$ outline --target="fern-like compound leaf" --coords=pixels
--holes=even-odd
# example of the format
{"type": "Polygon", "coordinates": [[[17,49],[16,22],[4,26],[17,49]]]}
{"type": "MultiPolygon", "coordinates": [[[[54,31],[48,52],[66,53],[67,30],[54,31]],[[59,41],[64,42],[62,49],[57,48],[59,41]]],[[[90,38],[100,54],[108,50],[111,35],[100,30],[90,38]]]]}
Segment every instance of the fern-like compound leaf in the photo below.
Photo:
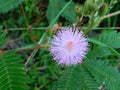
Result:
{"type": "Polygon", "coordinates": [[[69,69],[68,69],[64,76],[61,78],[58,84],[58,90],[98,90],[98,84],[94,80],[88,71],[80,65],[78,65],[73,67],[69,69]]]}
{"type": "Polygon", "coordinates": [[[115,70],[117,69],[109,65],[104,61],[98,60],[86,60],[86,62],[84,64],[85,66],[92,75],[99,83],[103,84],[104,83],[108,90],[120,90],[120,74],[118,70],[115,70]]]}
{"type": "Polygon", "coordinates": [[[88,70],[82,67],[81,70],[82,73],[80,75],[81,79],[82,77],[83,79],[84,80],[82,84],[83,86],[82,85],[82,90],[99,90],[99,84],[95,81],[93,77],[89,72],[88,70]]]}
{"type": "Polygon", "coordinates": [[[114,31],[107,31],[109,30],[105,31],[107,30],[103,31],[101,35],[96,39],[91,40],[93,39],[91,39],[90,42],[93,41],[91,42],[98,45],[97,48],[94,44],[95,48],[93,48],[93,50],[88,53],[87,57],[90,59],[94,59],[98,57],[102,57],[110,55],[114,53],[115,55],[119,57],[120,56],[118,52],[117,52],[114,50],[120,48],[120,33],[117,33],[119,32],[112,30],[114,31]]]}
{"type": "Polygon", "coordinates": [[[103,31],[101,35],[99,37],[99,42],[100,40],[103,44],[104,43],[109,46],[115,48],[120,48],[120,33],[116,33],[118,32],[114,30],[112,31],[105,30],[107,31],[103,31]]]}
{"type": "Polygon", "coordinates": [[[1,55],[0,56],[0,90],[28,90],[28,86],[26,85],[28,81],[28,78],[25,73],[25,69],[23,64],[21,62],[22,60],[19,55],[14,53],[15,52],[9,51],[11,52],[7,52],[1,55]]]}

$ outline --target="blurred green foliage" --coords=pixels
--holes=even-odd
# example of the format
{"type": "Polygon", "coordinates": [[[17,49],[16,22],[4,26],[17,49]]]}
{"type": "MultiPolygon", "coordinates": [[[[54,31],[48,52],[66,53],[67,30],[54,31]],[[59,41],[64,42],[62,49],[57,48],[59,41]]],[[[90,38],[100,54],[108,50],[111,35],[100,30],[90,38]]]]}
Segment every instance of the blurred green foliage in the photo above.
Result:
{"type": "MultiPolygon", "coordinates": [[[[97,26],[105,27],[103,26],[109,27],[120,26],[119,16],[115,16],[111,18],[105,19],[103,22],[101,18],[107,14],[120,10],[119,0],[73,0],[65,9],[61,14],[60,12],[69,1],[70,0],[13,0],[1,0],[0,3],[1,4],[0,9],[0,36],[0,40],[1,40],[0,44],[1,48],[0,50],[0,54],[8,50],[13,50],[21,54],[24,60],[25,68],[25,72],[27,76],[28,74],[29,80],[28,85],[30,90],[56,90],[58,87],[58,90],[93,90],[99,87],[104,85],[104,80],[109,90],[120,90],[116,83],[117,81],[119,86],[119,79],[118,70],[116,72],[116,67],[119,68],[119,64],[118,57],[116,57],[116,53],[112,52],[112,50],[115,50],[119,53],[120,44],[119,40],[120,35],[117,31],[105,30],[99,31],[101,30],[91,31],[97,26]],[[34,28],[45,27],[50,25],[56,17],[57,15],[61,15],[57,19],[56,24],[59,26],[65,26],[68,24],[77,24],[77,26],[86,33],[88,37],[92,37],[99,42],[104,44],[110,47],[110,48],[105,47],[101,45],[91,44],[90,42],[90,47],[91,51],[89,51],[86,57],[93,61],[90,62],[89,60],[82,66],[79,65],[75,67],[71,67],[59,66],[53,59],[50,54],[48,46],[48,41],[50,41],[50,37],[57,32],[53,28],[37,29],[34,28]],[[33,50],[23,50],[19,52],[16,50],[20,50],[21,48],[28,49],[37,45],[40,40],[42,40],[42,44],[46,48],[42,48],[33,50]],[[46,30],[50,31],[44,39],[43,36],[48,31],[46,30]],[[79,88],[76,86],[80,84],[81,85],[79,88]],[[22,28],[22,30],[17,30],[18,28],[22,28]],[[28,60],[29,64],[25,64],[28,60]],[[105,63],[108,62],[111,66],[105,63]],[[101,76],[104,79],[100,80],[101,76]],[[97,62],[98,58],[101,60],[97,62]],[[113,78],[114,83],[111,78],[113,78]],[[109,84],[109,79],[111,80],[109,84]],[[59,78],[62,76],[62,79],[59,78]],[[92,60],[96,60],[95,62],[92,60]],[[105,72],[100,72],[103,71],[105,72]]],[[[13,53],[11,56],[13,55],[17,56],[18,55],[13,53]]],[[[12,59],[16,59],[15,57],[11,57],[12,59]]],[[[19,90],[17,89],[10,89],[13,90],[19,90]]],[[[1,60],[3,60],[1,54],[1,60]]],[[[4,67],[0,67],[1,70],[4,67]]],[[[20,57],[16,60],[21,59],[20,57]]],[[[6,60],[8,59],[3,59],[6,60]]]]}
{"type": "MultiPolygon", "coordinates": [[[[50,23],[52,22],[52,21],[57,15],[60,11],[66,4],[67,2],[64,0],[56,0],[58,1],[54,0],[49,0],[49,4],[47,12],[47,17],[50,23]]],[[[74,22],[76,19],[77,18],[75,12],[75,3],[73,2],[63,11],[64,12],[60,15],[71,22],[74,22]]]]}
{"type": "Polygon", "coordinates": [[[17,7],[20,3],[24,1],[25,0],[9,0],[11,1],[5,0],[1,0],[0,3],[1,4],[0,7],[0,13],[5,13],[17,7]]]}

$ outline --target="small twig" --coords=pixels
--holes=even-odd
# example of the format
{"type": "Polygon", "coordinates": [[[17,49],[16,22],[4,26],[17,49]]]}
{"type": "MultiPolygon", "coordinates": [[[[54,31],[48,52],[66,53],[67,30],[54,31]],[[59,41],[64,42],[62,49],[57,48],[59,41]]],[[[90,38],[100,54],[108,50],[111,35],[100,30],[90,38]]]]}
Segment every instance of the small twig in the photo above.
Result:
{"type": "Polygon", "coordinates": [[[28,28],[29,26],[25,13],[25,12],[23,8],[23,5],[21,3],[20,5],[22,12],[24,18],[27,26],[28,28]]]}
{"type": "Polygon", "coordinates": [[[46,46],[38,45],[37,46],[30,48],[17,49],[14,50],[17,52],[25,51],[38,49],[42,48],[47,49],[47,47],[46,46]]]}
{"type": "Polygon", "coordinates": [[[41,45],[37,45],[37,46],[29,48],[25,48],[17,49],[5,50],[0,49],[0,54],[3,53],[14,50],[16,52],[22,52],[23,51],[34,50],[42,48],[47,49],[49,48],[46,46],[41,45]]]}
{"type": "MultiPolygon", "coordinates": [[[[3,31],[15,31],[19,30],[20,31],[27,30],[29,28],[12,28],[8,29],[4,29],[3,31]]],[[[40,27],[36,28],[31,28],[31,30],[44,30],[48,28],[49,27],[40,27]]]]}
{"type": "Polygon", "coordinates": [[[27,60],[25,64],[26,67],[28,64],[33,58],[36,54],[38,50],[39,49],[35,49],[31,54],[27,60]]]}
{"type": "Polygon", "coordinates": [[[27,30],[28,30],[30,34],[31,39],[35,44],[37,41],[35,37],[34,37],[31,30],[32,26],[30,25],[29,24],[26,17],[24,9],[22,4],[20,4],[23,15],[27,26],[27,30]]]}
{"type": "Polygon", "coordinates": [[[41,66],[43,67],[38,67],[37,70],[44,70],[48,67],[46,66],[41,66]]]}
{"type": "MultiPolygon", "coordinates": [[[[27,28],[12,28],[14,29],[10,28],[12,29],[6,29],[2,30],[2,32],[11,31],[15,31],[20,30],[21,31],[29,29],[27,28]]],[[[120,27],[97,27],[93,28],[94,30],[97,29],[120,29],[120,27]]],[[[31,30],[44,30],[48,28],[49,27],[40,27],[36,28],[31,28],[31,30]]],[[[57,29],[62,29],[67,27],[57,27],[57,29]]],[[[86,27],[83,27],[83,29],[86,29],[86,27]]]]}
{"type": "MultiPolygon", "coordinates": [[[[97,30],[104,29],[120,29],[120,27],[96,27],[94,28],[93,29],[93,30],[97,30]]],[[[83,29],[86,29],[86,27],[83,27],[83,29]]]]}
{"type": "Polygon", "coordinates": [[[47,81],[47,82],[40,86],[38,90],[40,90],[46,85],[51,82],[49,81],[47,81]]]}
{"type": "Polygon", "coordinates": [[[120,11],[118,11],[113,13],[112,13],[102,17],[101,19],[103,20],[104,19],[114,16],[120,14],[120,11]]]}
{"type": "MultiPolygon", "coordinates": [[[[26,67],[28,64],[36,54],[38,50],[39,49],[35,49],[31,54],[29,58],[27,60],[25,64],[26,67]]],[[[46,34],[45,32],[39,41],[38,44],[42,44],[41,43],[46,35],[46,34]]]]}

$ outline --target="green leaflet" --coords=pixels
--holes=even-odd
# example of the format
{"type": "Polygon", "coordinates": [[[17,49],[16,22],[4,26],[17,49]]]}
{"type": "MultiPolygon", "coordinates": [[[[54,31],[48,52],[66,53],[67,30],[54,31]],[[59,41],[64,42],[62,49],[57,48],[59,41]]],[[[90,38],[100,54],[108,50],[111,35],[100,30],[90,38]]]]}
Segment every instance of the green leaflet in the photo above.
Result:
{"type": "Polygon", "coordinates": [[[99,42],[100,40],[103,44],[104,43],[109,46],[113,48],[120,48],[120,33],[116,33],[118,32],[114,30],[112,31],[104,30],[106,31],[103,31],[101,35],[99,37],[99,42]]]}
{"type": "Polygon", "coordinates": [[[93,60],[86,60],[86,63],[85,61],[84,65],[88,70],[94,77],[99,83],[103,84],[103,82],[105,82],[105,86],[106,85],[108,90],[120,90],[120,75],[119,71],[114,68],[115,67],[110,66],[104,61],[99,60],[95,60],[91,59],[93,60]]]}
{"type": "Polygon", "coordinates": [[[99,46],[93,48],[93,50],[88,53],[87,57],[90,59],[94,58],[94,59],[98,57],[102,57],[107,56],[113,54],[117,56],[119,59],[120,55],[118,51],[117,53],[117,50],[114,50],[120,48],[120,33],[118,33],[115,31],[103,31],[101,35],[96,39],[88,38],[88,41],[97,45],[99,46]]]}
{"type": "Polygon", "coordinates": [[[0,0],[0,13],[5,13],[15,8],[23,1],[25,0],[0,0]]]}
{"type": "Polygon", "coordinates": [[[5,44],[7,40],[6,37],[7,32],[2,32],[2,26],[0,26],[0,47],[5,44]]]}
{"type": "Polygon", "coordinates": [[[14,53],[15,52],[10,51],[10,52],[5,53],[0,56],[0,90],[28,90],[28,86],[26,85],[28,81],[28,79],[25,73],[25,69],[23,64],[21,62],[22,60],[19,55],[14,53]]]}
{"type": "Polygon", "coordinates": [[[77,18],[75,11],[75,3],[73,1],[64,11],[61,15],[63,17],[67,20],[71,22],[75,22],[77,18]]]}
{"type": "Polygon", "coordinates": [[[101,42],[94,39],[88,38],[88,41],[98,45],[104,47],[109,48],[107,49],[111,50],[112,53],[113,51],[114,55],[116,55],[119,59],[120,55],[114,48],[113,48],[101,42]]]}
{"type": "Polygon", "coordinates": [[[98,90],[98,85],[94,80],[89,72],[84,68],[80,65],[76,65],[78,66],[74,66],[68,69],[64,76],[60,79],[58,83],[58,87],[57,90],[98,90]]]}
{"type": "Polygon", "coordinates": [[[104,57],[112,54],[111,50],[109,50],[109,48],[104,47],[100,46],[98,47],[97,47],[91,51],[89,51],[89,52],[86,56],[87,58],[92,59],[96,59],[98,57],[104,57]]]}

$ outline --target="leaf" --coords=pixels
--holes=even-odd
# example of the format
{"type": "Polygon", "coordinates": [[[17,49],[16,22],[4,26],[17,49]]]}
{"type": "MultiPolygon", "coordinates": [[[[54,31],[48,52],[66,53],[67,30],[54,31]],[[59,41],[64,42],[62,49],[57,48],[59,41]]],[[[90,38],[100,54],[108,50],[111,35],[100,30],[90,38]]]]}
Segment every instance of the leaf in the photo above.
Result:
{"type": "Polygon", "coordinates": [[[120,90],[120,74],[118,70],[117,70],[113,67],[109,65],[104,61],[99,60],[95,60],[91,59],[93,60],[86,60],[86,63],[85,61],[84,65],[92,75],[98,82],[102,84],[104,81],[105,83],[106,87],[107,85],[108,90],[120,90]]]}
{"type": "Polygon", "coordinates": [[[97,84],[92,77],[88,71],[81,66],[79,65],[69,68],[65,74],[60,80],[58,84],[58,86],[57,90],[98,90],[98,85],[97,84]]]}
{"type": "Polygon", "coordinates": [[[73,1],[65,10],[61,15],[63,17],[67,20],[71,22],[75,22],[77,18],[75,11],[75,3],[73,1]]]}
{"type": "Polygon", "coordinates": [[[28,86],[26,85],[28,81],[28,78],[25,73],[25,69],[23,64],[21,62],[22,60],[19,55],[14,53],[15,52],[9,51],[11,52],[7,52],[1,55],[0,58],[0,90],[28,90],[28,86]]]}
{"type": "Polygon", "coordinates": [[[0,26],[0,47],[6,43],[7,39],[6,38],[7,32],[2,32],[2,26],[0,26]]]}
{"type": "Polygon", "coordinates": [[[115,49],[111,47],[106,44],[94,39],[90,38],[88,38],[88,41],[92,43],[96,44],[102,47],[108,48],[113,54],[114,52],[114,56],[115,55],[119,58],[120,57],[120,53],[115,50],[115,49]]]}
{"type": "Polygon", "coordinates": [[[52,21],[53,19],[54,21],[54,19],[60,11],[62,8],[64,4],[64,0],[49,0],[49,3],[47,11],[47,17],[49,21],[50,24],[52,21]]]}
{"type": "Polygon", "coordinates": [[[77,90],[79,88],[81,90],[81,85],[79,81],[81,81],[79,76],[80,70],[78,67],[73,67],[69,69],[68,70],[66,73],[61,79],[58,84],[58,90],[77,90]]]}
{"type": "Polygon", "coordinates": [[[25,0],[0,0],[0,13],[5,13],[15,8],[23,1],[25,0]]]}
{"type": "MultiPolygon", "coordinates": [[[[51,23],[57,15],[68,2],[65,2],[65,0],[49,0],[49,5],[47,11],[47,17],[49,21],[49,23],[51,23]]],[[[75,4],[73,1],[71,4],[70,2],[70,6],[69,4],[66,9],[65,9],[61,15],[61,16],[65,18],[71,22],[75,21],[76,19],[75,8],[75,4]]]]}
{"type": "Polygon", "coordinates": [[[87,54],[87,58],[92,59],[94,59],[98,57],[102,57],[110,55],[113,53],[117,56],[120,57],[120,54],[114,49],[120,48],[120,33],[117,33],[117,31],[105,31],[107,30],[103,31],[101,35],[96,39],[92,39],[88,38],[89,41],[93,43],[99,45],[97,47],[93,48],[94,49],[87,54]]]}
{"type": "Polygon", "coordinates": [[[120,33],[116,33],[118,32],[114,30],[112,31],[107,31],[109,30],[105,31],[107,30],[103,31],[101,35],[99,36],[99,40],[109,46],[115,48],[120,48],[120,33]]]}
{"type": "MultiPolygon", "coordinates": [[[[80,77],[83,78],[82,86],[82,90],[99,90],[98,86],[99,88],[99,84],[95,81],[93,77],[89,72],[88,70],[83,67],[81,67],[80,77]]],[[[79,90],[79,89],[78,88],[78,90],[79,90]]]]}
{"type": "Polygon", "coordinates": [[[112,54],[112,53],[108,48],[104,47],[97,47],[91,51],[90,50],[86,57],[90,59],[96,59],[98,57],[104,57],[112,54]]]}

